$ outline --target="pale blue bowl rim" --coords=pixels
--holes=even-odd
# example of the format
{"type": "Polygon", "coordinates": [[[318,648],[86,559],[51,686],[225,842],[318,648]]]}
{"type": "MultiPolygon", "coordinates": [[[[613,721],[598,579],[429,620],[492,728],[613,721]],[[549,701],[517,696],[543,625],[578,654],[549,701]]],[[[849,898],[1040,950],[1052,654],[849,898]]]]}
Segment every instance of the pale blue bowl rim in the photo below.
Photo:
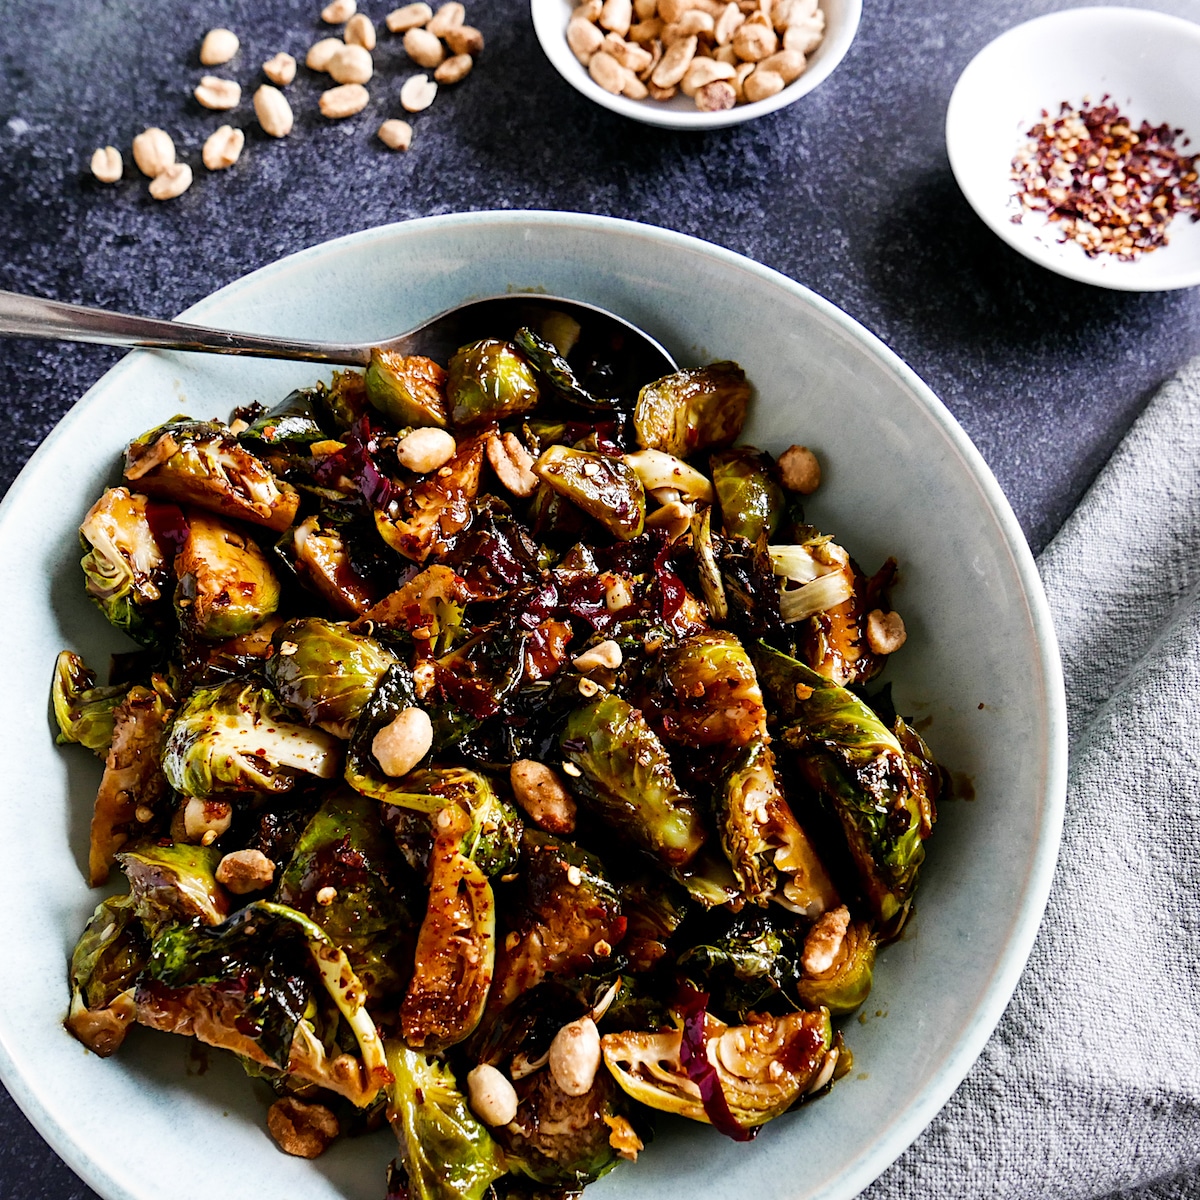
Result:
{"type": "MultiPolygon", "coordinates": [[[[1013,511],[985,460],[945,405],[898,355],[847,313],[802,284],[741,254],[685,234],[619,218],[551,210],[487,210],[425,217],[374,227],[311,246],[249,273],[192,305],[178,319],[201,320],[207,308],[270,275],[279,275],[352,244],[386,242],[400,230],[407,234],[450,227],[541,225],[614,236],[648,238],[663,245],[706,255],[793,293],[864,346],[915,395],[968,466],[998,524],[1028,603],[1037,647],[1047,711],[1047,784],[1028,882],[1008,944],[994,968],[990,986],[958,1044],[939,1071],[885,1136],[848,1169],[838,1182],[845,1197],[853,1197],[877,1178],[918,1136],[942,1108],[977,1059],[1008,1004],[1031,951],[1049,895],[1058,852],[1065,809],[1068,740],[1064,682],[1052,618],[1034,560],[1013,511]]],[[[44,1139],[85,1182],[110,1200],[149,1200],[132,1192],[101,1170],[63,1125],[51,1116],[17,1069],[7,1046],[0,1040],[0,1076],[12,1097],[44,1139]]],[[[132,354],[107,371],[66,414],[32,456],[0,503],[0,527],[35,468],[69,430],[77,412],[97,390],[110,387],[130,365],[132,354]]]]}

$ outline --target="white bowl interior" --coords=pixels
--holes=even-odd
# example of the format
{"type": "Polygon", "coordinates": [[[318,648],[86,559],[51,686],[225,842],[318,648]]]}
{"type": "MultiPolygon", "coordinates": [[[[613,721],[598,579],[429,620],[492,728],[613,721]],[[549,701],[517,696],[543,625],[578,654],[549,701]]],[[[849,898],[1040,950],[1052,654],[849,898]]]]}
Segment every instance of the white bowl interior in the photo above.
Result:
{"type": "Polygon", "coordinates": [[[984,48],[965,69],[952,95],[947,114],[946,139],[952,169],[969,202],[994,232],[1029,259],[1070,278],[1118,290],[1162,290],[1200,285],[1200,224],[1178,215],[1170,226],[1170,244],[1127,263],[1105,254],[1090,259],[1076,243],[1060,244],[1060,232],[1041,214],[1027,213],[1020,224],[1013,224],[1015,187],[1010,177],[1013,157],[1044,110],[1056,117],[1061,103],[1099,102],[1105,94],[1138,126],[1144,120],[1183,129],[1193,139],[1185,153],[1200,153],[1200,26],[1179,18],[1143,9],[1091,7],[1051,13],[1011,29],[984,48]]]}
{"type": "MultiPolygon", "coordinates": [[[[463,299],[515,289],[541,289],[607,306],[646,328],[686,363],[729,357],[742,362],[758,391],[748,438],[777,452],[797,440],[818,450],[826,473],[809,518],[838,536],[869,571],[895,553],[903,571],[895,597],[911,635],[889,670],[901,709],[917,718],[937,754],[975,798],[944,803],[913,919],[901,940],[883,952],[863,1020],[847,1024],[856,1070],[820,1102],[771,1124],[753,1146],[734,1145],[705,1128],[667,1121],[643,1158],[588,1189],[597,1199],[654,1196],[658,1200],[774,1200],[853,1196],[915,1137],[965,1074],[1007,1002],[1036,932],[1055,858],[1064,792],[1065,728],[1061,678],[1044,599],[1020,531],[987,468],[949,415],[913,374],[856,323],[799,285],[734,254],[676,234],[602,218],[542,213],[485,213],[423,220],[370,231],[312,249],[255,273],[194,307],[191,318],[254,331],[347,340],[383,337],[463,299]]],[[[0,650],[17,685],[0,692],[0,717],[21,754],[9,757],[0,809],[0,842],[11,903],[5,955],[1,956],[0,1065],[7,1086],[51,1143],[94,1188],[110,1200],[156,1200],[167,1186],[174,1200],[257,1200],[263,1194],[378,1200],[393,1145],[389,1133],[342,1143],[315,1164],[281,1155],[265,1133],[263,1096],[223,1054],[196,1054],[185,1039],[135,1029],[117,1057],[100,1061],[64,1032],[65,960],[97,897],[84,883],[87,827],[100,765],[78,747],[54,747],[45,699],[57,650],[78,648],[102,669],[120,640],[82,596],[76,526],[94,497],[113,475],[125,440],[179,411],[209,417],[256,398],[269,404],[317,374],[307,365],[136,351],[111,370],[69,414],[29,463],[0,509],[0,650]]]]}
{"type": "Polygon", "coordinates": [[[574,0],[530,0],[531,14],[536,34],[545,53],[562,77],[581,93],[607,109],[645,123],[680,130],[699,130],[721,128],[756,118],[789,105],[818,86],[842,60],[855,36],[861,16],[862,0],[820,0],[826,16],[825,38],[811,56],[805,73],[773,97],[716,113],[705,113],[697,110],[692,100],[680,94],[669,101],[633,100],[607,92],[592,80],[586,67],[577,60],[566,41],[567,25],[575,5],[574,0]]]}

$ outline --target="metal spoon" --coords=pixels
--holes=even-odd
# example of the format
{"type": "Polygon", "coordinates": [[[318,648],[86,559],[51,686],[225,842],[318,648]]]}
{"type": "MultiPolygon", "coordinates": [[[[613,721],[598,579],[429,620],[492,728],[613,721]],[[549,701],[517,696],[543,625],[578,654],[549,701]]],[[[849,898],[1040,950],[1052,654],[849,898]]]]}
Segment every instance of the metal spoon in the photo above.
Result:
{"type": "Polygon", "coordinates": [[[509,294],[468,302],[435,315],[409,331],[388,339],[354,344],[321,343],[240,333],[171,321],[130,316],[0,291],[0,335],[309,361],[365,367],[374,348],[429,357],[443,363],[461,346],[487,336],[507,338],[523,325],[539,330],[550,313],[563,313],[580,323],[580,338],[571,356],[581,375],[602,373],[612,395],[621,395],[677,369],[675,361],[659,343],[631,323],[599,307],[582,302],[538,294],[509,294]]]}

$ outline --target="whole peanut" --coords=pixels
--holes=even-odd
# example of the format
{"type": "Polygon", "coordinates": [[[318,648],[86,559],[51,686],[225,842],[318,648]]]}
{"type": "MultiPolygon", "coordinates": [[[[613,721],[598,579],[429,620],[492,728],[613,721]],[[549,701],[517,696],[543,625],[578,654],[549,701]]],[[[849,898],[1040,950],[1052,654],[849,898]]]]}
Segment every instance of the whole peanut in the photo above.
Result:
{"type": "Polygon", "coordinates": [[[202,150],[202,160],[206,168],[211,171],[227,169],[237,162],[244,147],[245,138],[242,130],[224,124],[207,139],[202,150]]]}
{"type": "Polygon", "coordinates": [[[90,168],[94,177],[101,183],[116,183],[121,179],[123,172],[123,164],[121,154],[115,147],[107,146],[95,151],[91,159],[90,168]]]}
{"type": "Polygon", "coordinates": [[[259,87],[254,95],[253,101],[256,115],[262,129],[269,135],[276,138],[283,138],[290,133],[294,122],[294,118],[290,105],[280,90],[265,84],[259,87]]]}
{"type": "Polygon", "coordinates": [[[329,119],[343,119],[361,112],[369,102],[369,92],[359,83],[348,83],[324,91],[319,98],[319,108],[322,115],[329,119]]]}
{"type": "Polygon", "coordinates": [[[430,70],[439,66],[446,56],[444,47],[438,38],[427,30],[414,28],[408,31],[403,37],[403,45],[410,58],[420,66],[430,70]]]}
{"type": "Polygon", "coordinates": [[[214,28],[205,35],[199,51],[199,60],[202,65],[207,66],[223,65],[235,56],[239,48],[239,39],[232,31],[222,28],[214,28]]]}

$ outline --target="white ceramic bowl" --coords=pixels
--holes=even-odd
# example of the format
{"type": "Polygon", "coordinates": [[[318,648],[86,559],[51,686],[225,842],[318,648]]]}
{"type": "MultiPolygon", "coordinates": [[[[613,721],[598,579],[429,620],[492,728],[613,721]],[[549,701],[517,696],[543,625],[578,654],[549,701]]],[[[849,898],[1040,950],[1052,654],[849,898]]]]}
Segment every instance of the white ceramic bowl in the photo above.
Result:
{"type": "MultiPolygon", "coordinates": [[[[975,794],[943,805],[913,917],[902,940],[882,951],[864,1022],[847,1023],[856,1070],[818,1103],[770,1124],[753,1145],[736,1145],[704,1127],[666,1119],[648,1152],[588,1190],[593,1200],[847,1199],[867,1184],[921,1131],[965,1074],[1002,1012],[1030,949],[1049,888],[1062,817],[1066,755],[1063,689],[1049,616],[1029,551],[996,482],[959,426],[911,370],[846,314],[791,280],[726,250],[671,232],[594,216],[507,212],[438,217],[367,231],[293,255],[225,288],[184,314],[196,321],[261,332],[338,340],[379,339],[462,300],[517,289],[542,290],[607,306],[648,330],[685,364],[730,357],[743,363],[757,390],[748,438],[776,452],[799,439],[822,456],[826,480],[809,507],[810,520],[834,532],[869,571],[895,553],[903,573],[895,597],[911,636],[888,670],[900,709],[918,718],[938,756],[975,794]]],[[[264,1130],[265,1096],[226,1055],[210,1051],[208,1071],[198,1073],[189,1040],[135,1028],[116,1058],[96,1059],[64,1032],[67,955],[98,897],[84,883],[88,824],[100,765],[78,746],[54,746],[46,701],[56,651],[70,646],[101,667],[120,640],[83,596],[76,526],[116,468],[125,440],[181,411],[211,417],[249,400],[273,401],[317,376],[312,366],[140,350],[126,357],[78,403],[32,458],[0,507],[0,659],[7,664],[0,716],[10,747],[0,788],[0,841],[8,913],[0,965],[0,1074],[20,1105],[67,1162],[107,1200],[260,1200],[263,1195],[323,1200],[380,1200],[385,1164],[396,1152],[390,1133],[346,1141],[313,1163],[280,1155],[264,1130]]]]}
{"type": "Polygon", "coordinates": [[[1076,243],[1060,244],[1061,235],[1043,214],[1029,213],[1017,224],[1011,166],[1015,154],[1044,110],[1056,116],[1062,101],[1098,103],[1106,93],[1136,127],[1144,120],[1183,129],[1193,142],[1184,152],[1200,153],[1200,24],[1145,9],[1090,7],[1054,12],[1010,29],[983,49],[964,70],[951,96],[946,119],[947,148],[953,172],[969,203],[994,232],[1024,256],[1068,278],[1117,290],[1144,291],[1176,289],[1200,284],[1200,225],[1177,215],[1170,227],[1169,244],[1127,263],[1105,254],[1090,259],[1076,243]]]}
{"type": "Polygon", "coordinates": [[[811,55],[805,73],[773,97],[719,112],[707,113],[697,110],[692,100],[680,94],[669,101],[633,100],[607,92],[596,83],[568,46],[566,38],[567,25],[576,0],[531,0],[530,6],[535,32],[546,55],[564,79],[585,96],[611,111],[651,125],[680,130],[707,130],[739,124],[785,107],[814,89],[836,68],[846,54],[856,33],[861,16],[862,0],[820,0],[827,21],[824,41],[811,55]]]}

